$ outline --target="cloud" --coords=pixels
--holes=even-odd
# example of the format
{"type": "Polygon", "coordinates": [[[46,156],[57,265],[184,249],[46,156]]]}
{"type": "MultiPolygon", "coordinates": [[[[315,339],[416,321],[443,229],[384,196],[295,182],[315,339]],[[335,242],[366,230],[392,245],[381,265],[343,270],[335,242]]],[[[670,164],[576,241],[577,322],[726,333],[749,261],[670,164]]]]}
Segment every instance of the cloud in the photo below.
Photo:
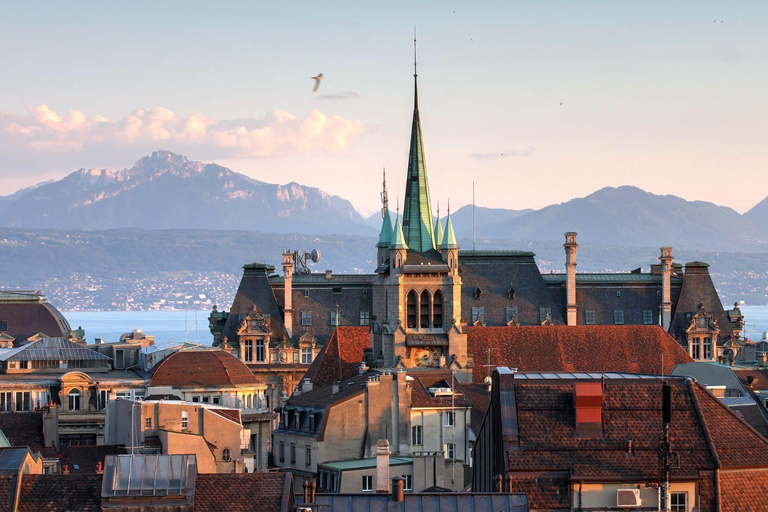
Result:
{"type": "Polygon", "coordinates": [[[356,92],[352,91],[342,91],[342,92],[327,94],[322,94],[317,96],[317,99],[324,100],[340,100],[357,99],[361,96],[356,92]]]}
{"type": "Polygon", "coordinates": [[[479,153],[475,152],[470,154],[470,158],[481,160],[490,160],[513,157],[527,157],[533,155],[535,149],[530,146],[523,149],[515,149],[503,150],[496,152],[479,153]]]}
{"type": "Polygon", "coordinates": [[[257,158],[311,154],[315,153],[338,154],[343,152],[351,140],[363,134],[365,130],[361,121],[326,115],[314,108],[303,119],[284,111],[269,112],[264,117],[227,120],[212,118],[197,113],[182,117],[163,107],[138,109],[118,120],[111,120],[101,116],[86,117],[83,112],[76,110],[60,115],[44,105],[28,107],[26,115],[17,115],[0,111],[0,155],[19,157],[19,153],[42,153],[50,156],[109,151],[132,153],[151,150],[160,146],[203,154],[210,158],[257,158]]]}

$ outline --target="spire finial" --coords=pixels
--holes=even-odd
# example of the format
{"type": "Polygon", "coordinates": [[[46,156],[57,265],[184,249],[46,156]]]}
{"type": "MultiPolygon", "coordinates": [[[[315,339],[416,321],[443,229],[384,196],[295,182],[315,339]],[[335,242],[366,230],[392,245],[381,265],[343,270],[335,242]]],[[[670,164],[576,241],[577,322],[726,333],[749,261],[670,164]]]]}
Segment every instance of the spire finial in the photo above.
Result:
{"type": "Polygon", "coordinates": [[[439,222],[439,200],[438,198],[437,205],[437,216],[439,222]]]}
{"type": "Polygon", "coordinates": [[[450,216],[450,198],[448,198],[448,209],[447,207],[448,216],[450,216]]]}
{"type": "Polygon", "coordinates": [[[416,28],[414,25],[414,77],[417,77],[417,54],[416,50],[417,44],[416,32],[416,28]]]}
{"type": "Polygon", "coordinates": [[[385,214],[388,209],[388,195],[386,181],[386,171],[384,167],[383,172],[383,190],[381,194],[382,206],[382,218],[384,218],[385,214]]]}
{"type": "Polygon", "coordinates": [[[417,42],[416,33],[416,28],[414,25],[414,110],[418,112],[418,100],[417,77],[417,59],[416,46],[417,42]]]}

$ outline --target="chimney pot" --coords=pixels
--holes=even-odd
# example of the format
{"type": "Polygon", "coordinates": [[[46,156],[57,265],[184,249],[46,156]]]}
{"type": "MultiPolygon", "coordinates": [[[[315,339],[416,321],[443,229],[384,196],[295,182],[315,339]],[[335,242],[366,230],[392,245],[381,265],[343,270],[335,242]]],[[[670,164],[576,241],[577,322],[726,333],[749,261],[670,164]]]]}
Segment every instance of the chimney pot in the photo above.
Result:
{"type": "Polygon", "coordinates": [[[325,273],[325,278],[328,280],[332,279],[332,270],[326,270],[325,273]]]}
{"type": "Polygon", "coordinates": [[[400,476],[392,478],[392,501],[399,503],[404,501],[404,478],[400,476]]]}

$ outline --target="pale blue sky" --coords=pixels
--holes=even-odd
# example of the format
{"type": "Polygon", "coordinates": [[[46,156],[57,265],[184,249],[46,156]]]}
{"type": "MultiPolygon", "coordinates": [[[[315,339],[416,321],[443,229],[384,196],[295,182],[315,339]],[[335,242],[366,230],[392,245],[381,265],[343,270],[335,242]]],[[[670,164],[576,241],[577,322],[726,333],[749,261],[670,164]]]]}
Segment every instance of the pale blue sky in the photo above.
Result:
{"type": "Polygon", "coordinates": [[[378,5],[356,2],[61,2],[48,6],[2,3],[0,13],[0,194],[83,167],[122,168],[157,148],[181,152],[195,160],[214,161],[267,182],[299,181],[348,198],[361,210],[376,210],[382,166],[388,169],[392,200],[403,190],[412,103],[412,32],[417,25],[419,43],[420,107],[432,196],[459,206],[471,201],[471,181],[475,180],[479,205],[510,208],[540,207],[587,194],[604,186],[633,184],[654,192],[708,200],[744,211],[768,194],[767,146],[768,2],[679,2],[388,2],[378,5]],[[194,140],[183,129],[166,136],[148,128],[129,137],[122,121],[137,109],[162,108],[159,118],[185,121],[192,113],[220,123],[221,130],[271,126],[267,113],[280,110],[296,116],[281,133],[250,133],[247,142],[224,143],[221,133],[194,140]],[[50,124],[45,111],[33,120],[27,110],[42,105],[64,118],[70,110],[81,111],[85,120],[50,124]],[[311,77],[320,71],[326,76],[319,91],[313,95],[311,77]],[[334,101],[318,97],[352,91],[359,97],[334,101]],[[297,126],[308,117],[315,119],[310,126],[297,126]],[[307,140],[307,130],[324,133],[307,140]]]}

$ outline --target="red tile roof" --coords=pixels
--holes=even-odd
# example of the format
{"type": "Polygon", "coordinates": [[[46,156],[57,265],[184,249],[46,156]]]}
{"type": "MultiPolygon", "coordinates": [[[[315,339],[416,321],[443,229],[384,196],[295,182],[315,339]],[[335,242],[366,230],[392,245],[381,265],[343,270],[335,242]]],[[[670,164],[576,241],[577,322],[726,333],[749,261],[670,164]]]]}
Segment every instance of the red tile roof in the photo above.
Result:
{"type": "Polygon", "coordinates": [[[279,512],[285,510],[290,510],[293,498],[293,491],[289,473],[274,473],[224,474],[199,474],[196,478],[194,502],[194,512],[279,512]]]}
{"type": "Polygon", "coordinates": [[[462,385],[456,380],[452,378],[452,372],[449,370],[407,370],[407,376],[413,378],[412,384],[411,403],[412,407],[471,407],[472,404],[467,397],[462,385]],[[433,387],[445,387],[452,388],[456,395],[452,397],[447,395],[445,396],[432,396],[428,390],[433,387]]]}
{"type": "Polygon", "coordinates": [[[109,445],[102,446],[72,446],[62,447],[60,453],[60,461],[62,465],[67,465],[71,474],[95,474],[97,469],[97,465],[100,461],[103,469],[106,455],[126,454],[127,450],[123,446],[109,445]],[[74,469],[76,464],[80,469],[74,469]]]}
{"type": "Polygon", "coordinates": [[[370,332],[368,326],[343,326],[335,329],[323,346],[305,374],[305,378],[310,378],[315,388],[329,385],[336,381],[348,379],[358,374],[358,366],[363,360],[365,348],[370,348],[370,332]]]}
{"type": "Polygon", "coordinates": [[[662,368],[662,355],[664,372],[669,374],[676,365],[693,361],[681,346],[659,326],[555,326],[498,326],[494,327],[470,326],[468,333],[468,352],[474,356],[473,382],[480,383],[488,376],[489,369],[484,366],[488,360],[488,348],[490,348],[490,361],[492,365],[513,367],[522,372],[617,372],[659,374],[662,368]]]}
{"type": "Polygon", "coordinates": [[[10,474],[0,475],[0,507],[4,510],[9,510],[10,501],[14,491],[14,475],[10,474]]]}
{"type": "Polygon", "coordinates": [[[71,511],[86,512],[101,512],[101,497],[102,475],[93,475],[24,475],[22,478],[18,512],[67,512],[71,511]]]}
{"type": "Polygon", "coordinates": [[[721,496],[721,507],[723,511],[756,512],[763,512],[768,510],[768,471],[748,471],[744,472],[724,472],[720,473],[721,496]]]}
{"type": "Polygon", "coordinates": [[[261,382],[244,363],[229,353],[221,350],[183,350],[166,357],[154,370],[148,386],[167,386],[176,387],[199,386],[231,386],[243,384],[256,384],[261,382]]]}

